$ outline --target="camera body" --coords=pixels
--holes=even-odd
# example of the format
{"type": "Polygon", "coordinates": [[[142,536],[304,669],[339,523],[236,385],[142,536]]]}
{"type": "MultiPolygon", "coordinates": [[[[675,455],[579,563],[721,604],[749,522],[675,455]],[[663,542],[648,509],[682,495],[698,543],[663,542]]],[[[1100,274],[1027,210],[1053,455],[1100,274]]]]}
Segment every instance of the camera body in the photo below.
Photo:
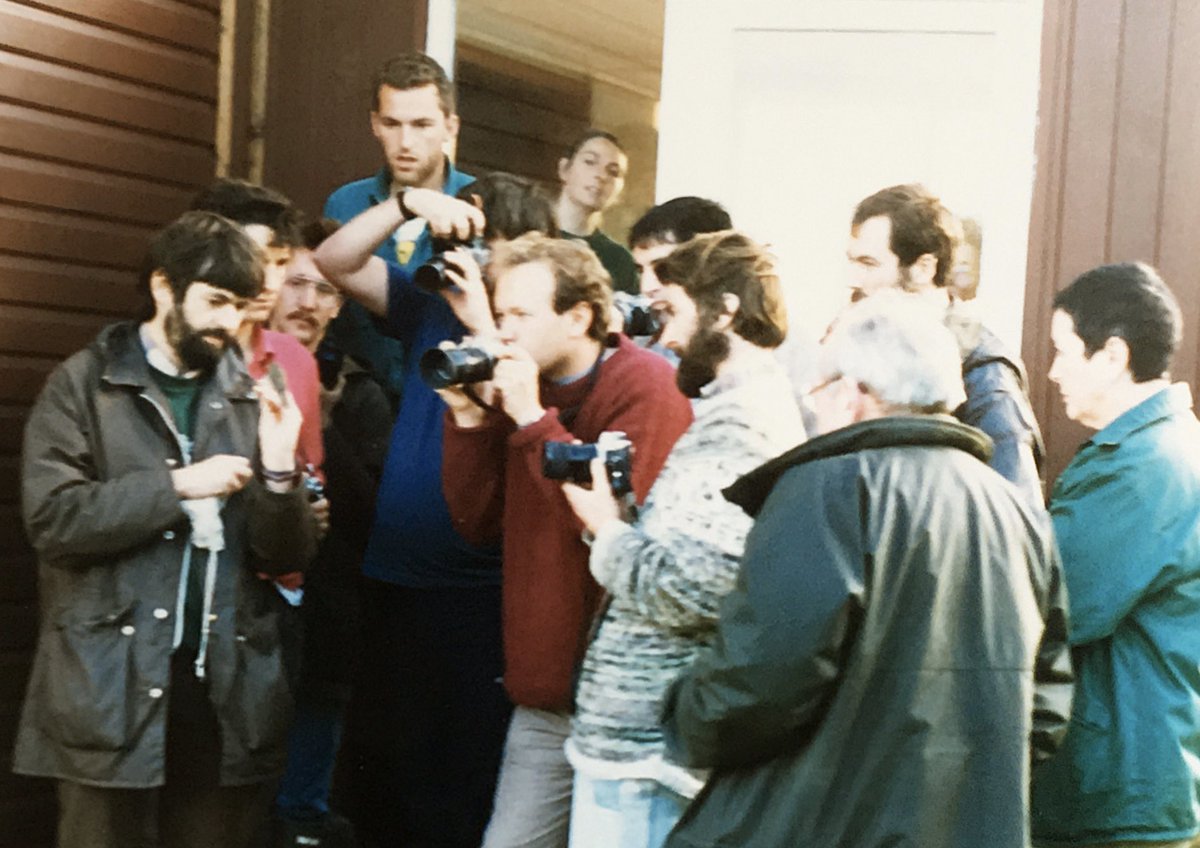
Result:
{"type": "Polygon", "coordinates": [[[459,247],[465,247],[475,261],[481,268],[489,262],[491,252],[482,237],[476,237],[468,241],[460,242],[452,239],[432,238],[433,255],[430,260],[416,269],[413,276],[413,282],[419,288],[427,292],[435,293],[454,285],[445,275],[447,264],[457,269],[453,261],[447,262],[445,255],[446,251],[459,247]]]}
{"type": "Polygon", "coordinates": [[[623,332],[627,337],[656,336],[662,327],[657,312],[653,307],[651,299],[643,295],[632,295],[625,292],[615,292],[613,296],[613,304],[623,317],[623,332]]]}
{"type": "Polygon", "coordinates": [[[429,348],[421,357],[418,364],[421,379],[431,388],[436,389],[487,381],[493,377],[497,359],[489,349],[476,343],[467,343],[448,347],[429,348]]]}
{"type": "Polygon", "coordinates": [[[593,483],[590,466],[592,460],[598,457],[602,459],[606,469],[611,491],[617,498],[633,492],[631,474],[633,446],[625,433],[620,431],[605,431],[600,434],[595,443],[581,444],[547,441],[543,447],[542,471],[545,478],[553,480],[568,480],[581,485],[593,483]]]}

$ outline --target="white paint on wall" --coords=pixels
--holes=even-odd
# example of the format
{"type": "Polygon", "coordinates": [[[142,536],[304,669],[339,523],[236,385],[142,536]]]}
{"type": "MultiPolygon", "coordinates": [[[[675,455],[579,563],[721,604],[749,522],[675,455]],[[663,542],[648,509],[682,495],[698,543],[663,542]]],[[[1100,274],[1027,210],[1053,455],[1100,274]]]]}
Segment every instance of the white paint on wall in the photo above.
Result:
{"type": "Polygon", "coordinates": [[[850,217],[857,201],[879,188],[902,182],[923,181],[955,212],[981,220],[984,236],[979,306],[989,326],[1012,343],[1019,344],[1022,320],[1028,225],[1032,191],[1042,4],[1035,0],[667,0],[657,191],[659,201],[683,194],[707,195],[727,205],[738,227],[771,245],[779,258],[793,322],[817,335],[845,302],[845,248],[850,217]]]}

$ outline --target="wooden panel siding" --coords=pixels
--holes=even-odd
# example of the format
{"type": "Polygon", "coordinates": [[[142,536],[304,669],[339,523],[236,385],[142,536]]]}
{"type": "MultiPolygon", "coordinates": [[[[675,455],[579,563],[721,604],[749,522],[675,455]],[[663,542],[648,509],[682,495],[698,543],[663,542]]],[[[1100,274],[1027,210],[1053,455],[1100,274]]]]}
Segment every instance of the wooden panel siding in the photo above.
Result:
{"type": "Polygon", "coordinates": [[[568,76],[496,54],[472,44],[459,42],[457,49],[456,79],[459,95],[459,112],[462,119],[458,148],[459,167],[478,176],[493,170],[506,171],[539,181],[557,191],[557,163],[577,136],[590,125],[591,85],[587,79],[568,76]]]}
{"type": "Polygon", "coordinates": [[[36,634],[37,612],[35,563],[22,532],[18,505],[20,440],[28,410],[52,367],[88,343],[106,323],[135,315],[142,300],[137,279],[149,235],[186,208],[191,195],[213,178],[220,0],[0,0],[0,559],[0,707],[0,847],[46,848],[53,843],[55,807],[52,785],[11,775],[11,746],[36,634]]]}
{"type": "Polygon", "coordinates": [[[1200,88],[1191,83],[1200,76],[1200,5],[1187,0],[1066,0],[1045,3],[1036,175],[1030,230],[1023,355],[1030,374],[1034,407],[1047,437],[1050,479],[1060,472],[1089,432],[1066,419],[1058,393],[1047,377],[1052,358],[1049,326],[1054,294],[1087,269],[1109,262],[1145,261],[1157,266],[1183,305],[1185,337],[1172,371],[1176,379],[1189,381],[1195,392],[1200,374],[1200,246],[1200,197],[1193,187],[1200,182],[1200,88]]]}

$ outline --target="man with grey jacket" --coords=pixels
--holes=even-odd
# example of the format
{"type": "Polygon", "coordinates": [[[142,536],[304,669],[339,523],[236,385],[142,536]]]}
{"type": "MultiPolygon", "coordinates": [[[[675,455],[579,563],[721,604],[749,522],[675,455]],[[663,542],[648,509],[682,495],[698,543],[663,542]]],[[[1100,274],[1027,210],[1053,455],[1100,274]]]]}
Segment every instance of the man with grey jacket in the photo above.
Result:
{"type": "Polygon", "coordinates": [[[712,651],[703,653],[668,693],[664,710],[668,755],[690,767],[714,769],[714,775],[670,836],[670,848],[749,845],[759,848],[880,848],[899,845],[927,848],[1023,848],[1029,844],[1028,797],[1030,770],[1053,751],[1066,728],[1072,692],[1061,568],[1046,515],[986,466],[992,443],[984,433],[949,416],[964,396],[957,345],[939,320],[902,295],[878,294],[847,311],[822,344],[819,382],[809,390],[822,434],[743,477],[724,493],[754,517],[736,584],[722,607],[712,651]]]}
{"type": "Polygon", "coordinates": [[[254,384],[232,342],[246,305],[262,288],[260,251],[234,223],[212,213],[190,212],[166,227],[152,239],[143,277],[148,297],[145,321],[114,324],[51,374],[31,413],[25,433],[22,476],[23,512],[29,538],[38,554],[42,618],[38,647],[18,733],[14,764],[17,773],[58,779],[60,848],[151,845],[244,848],[267,810],[273,778],[282,770],[290,697],[282,666],[277,617],[283,601],[259,575],[293,570],[313,556],[314,530],[294,460],[301,417],[292,398],[267,378],[254,384]]]}

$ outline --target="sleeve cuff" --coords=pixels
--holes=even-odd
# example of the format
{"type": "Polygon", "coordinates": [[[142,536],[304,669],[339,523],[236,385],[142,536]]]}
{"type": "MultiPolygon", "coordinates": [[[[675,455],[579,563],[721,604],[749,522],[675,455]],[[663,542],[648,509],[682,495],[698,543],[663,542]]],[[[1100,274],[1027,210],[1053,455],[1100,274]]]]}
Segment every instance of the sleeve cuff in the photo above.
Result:
{"type": "Polygon", "coordinates": [[[590,571],[598,583],[611,593],[615,593],[614,585],[620,572],[621,559],[617,554],[620,540],[628,533],[634,532],[633,528],[623,521],[613,520],[605,524],[592,538],[589,565],[590,571]]]}

